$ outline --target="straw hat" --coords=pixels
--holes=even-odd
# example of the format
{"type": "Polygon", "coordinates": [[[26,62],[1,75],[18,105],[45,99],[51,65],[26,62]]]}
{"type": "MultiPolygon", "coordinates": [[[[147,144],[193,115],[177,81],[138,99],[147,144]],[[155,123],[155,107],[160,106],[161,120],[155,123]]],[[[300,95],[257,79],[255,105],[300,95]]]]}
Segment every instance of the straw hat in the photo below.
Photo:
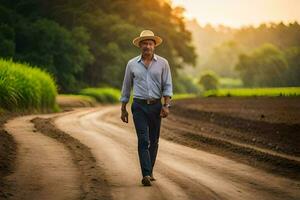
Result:
{"type": "Polygon", "coordinates": [[[160,36],[155,36],[153,32],[150,30],[143,30],[140,34],[140,36],[135,38],[133,41],[133,44],[138,47],[139,47],[139,45],[140,41],[149,39],[154,40],[156,44],[155,46],[157,46],[161,44],[162,42],[162,38],[158,37],[160,36]]]}

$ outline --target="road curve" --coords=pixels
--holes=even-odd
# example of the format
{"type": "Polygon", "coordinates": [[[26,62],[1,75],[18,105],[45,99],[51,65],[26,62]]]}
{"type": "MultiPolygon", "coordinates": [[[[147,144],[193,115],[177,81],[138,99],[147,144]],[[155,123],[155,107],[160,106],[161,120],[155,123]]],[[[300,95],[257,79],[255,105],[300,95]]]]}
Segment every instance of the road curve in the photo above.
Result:
{"type": "Polygon", "coordinates": [[[96,159],[99,164],[104,170],[110,186],[112,190],[113,199],[211,199],[268,199],[272,200],[281,199],[300,199],[300,182],[271,174],[266,172],[237,162],[223,157],[170,142],[163,139],[160,139],[157,161],[154,171],[157,180],[152,187],[143,187],[140,182],[141,178],[141,174],[139,166],[137,150],[137,141],[131,118],[130,119],[130,124],[122,124],[119,117],[119,106],[108,106],[97,108],[88,108],[74,111],[56,118],[55,123],[57,127],[77,139],[90,148],[96,159]],[[120,121],[120,126],[110,121],[120,121]]]}
{"type": "Polygon", "coordinates": [[[35,117],[50,117],[53,115],[32,115],[28,116],[18,117],[8,121],[4,127],[7,132],[13,136],[16,141],[18,147],[17,150],[16,167],[15,172],[4,178],[10,184],[13,191],[9,191],[12,196],[10,199],[22,199],[39,200],[37,199],[50,200],[79,199],[81,191],[79,183],[79,176],[78,171],[72,160],[72,158],[69,152],[64,145],[58,142],[54,139],[50,138],[35,130],[33,123],[29,121],[35,117]]]}

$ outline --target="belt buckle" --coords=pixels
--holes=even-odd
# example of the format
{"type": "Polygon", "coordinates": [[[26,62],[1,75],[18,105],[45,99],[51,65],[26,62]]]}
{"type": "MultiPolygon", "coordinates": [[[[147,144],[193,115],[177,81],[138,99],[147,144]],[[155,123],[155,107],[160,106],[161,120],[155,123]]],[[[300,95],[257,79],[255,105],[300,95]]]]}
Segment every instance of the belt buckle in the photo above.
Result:
{"type": "Polygon", "coordinates": [[[151,104],[151,100],[149,99],[147,99],[147,104],[151,104]]]}

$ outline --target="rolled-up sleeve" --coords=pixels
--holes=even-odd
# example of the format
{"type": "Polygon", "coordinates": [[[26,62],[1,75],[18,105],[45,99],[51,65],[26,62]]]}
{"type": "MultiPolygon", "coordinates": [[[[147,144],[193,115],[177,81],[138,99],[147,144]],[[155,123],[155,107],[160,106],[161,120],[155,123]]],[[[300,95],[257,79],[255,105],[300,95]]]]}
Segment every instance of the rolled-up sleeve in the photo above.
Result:
{"type": "Polygon", "coordinates": [[[170,67],[168,62],[166,60],[166,62],[163,72],[162,76],[163,90],[162,92],[163,96],[168,96],[172,97],[173,95],[173,93],[172,80],[170,67]]]}
{"type": "Polygon", "coordinates": [[[127,103],[129,101],[130,97],[131,90],[133,79],[132,73],[130,68],[130,64],[128,62],[127,64],[124,77],[122,88],[121,94],[120,101],[123,102],[127,103]]]}

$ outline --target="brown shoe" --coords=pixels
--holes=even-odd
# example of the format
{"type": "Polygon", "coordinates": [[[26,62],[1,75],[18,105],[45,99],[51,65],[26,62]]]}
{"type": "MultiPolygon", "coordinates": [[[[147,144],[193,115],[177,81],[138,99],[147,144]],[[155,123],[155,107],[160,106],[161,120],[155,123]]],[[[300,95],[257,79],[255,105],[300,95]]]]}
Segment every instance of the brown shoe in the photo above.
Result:
{"type": "Polygon", "coordinates": [[[151,186],[152,185],[151,182],[151,177],[149,176],[145,176],[144,178],[143,176],[142,183],[144,186],[151,186]]]}

